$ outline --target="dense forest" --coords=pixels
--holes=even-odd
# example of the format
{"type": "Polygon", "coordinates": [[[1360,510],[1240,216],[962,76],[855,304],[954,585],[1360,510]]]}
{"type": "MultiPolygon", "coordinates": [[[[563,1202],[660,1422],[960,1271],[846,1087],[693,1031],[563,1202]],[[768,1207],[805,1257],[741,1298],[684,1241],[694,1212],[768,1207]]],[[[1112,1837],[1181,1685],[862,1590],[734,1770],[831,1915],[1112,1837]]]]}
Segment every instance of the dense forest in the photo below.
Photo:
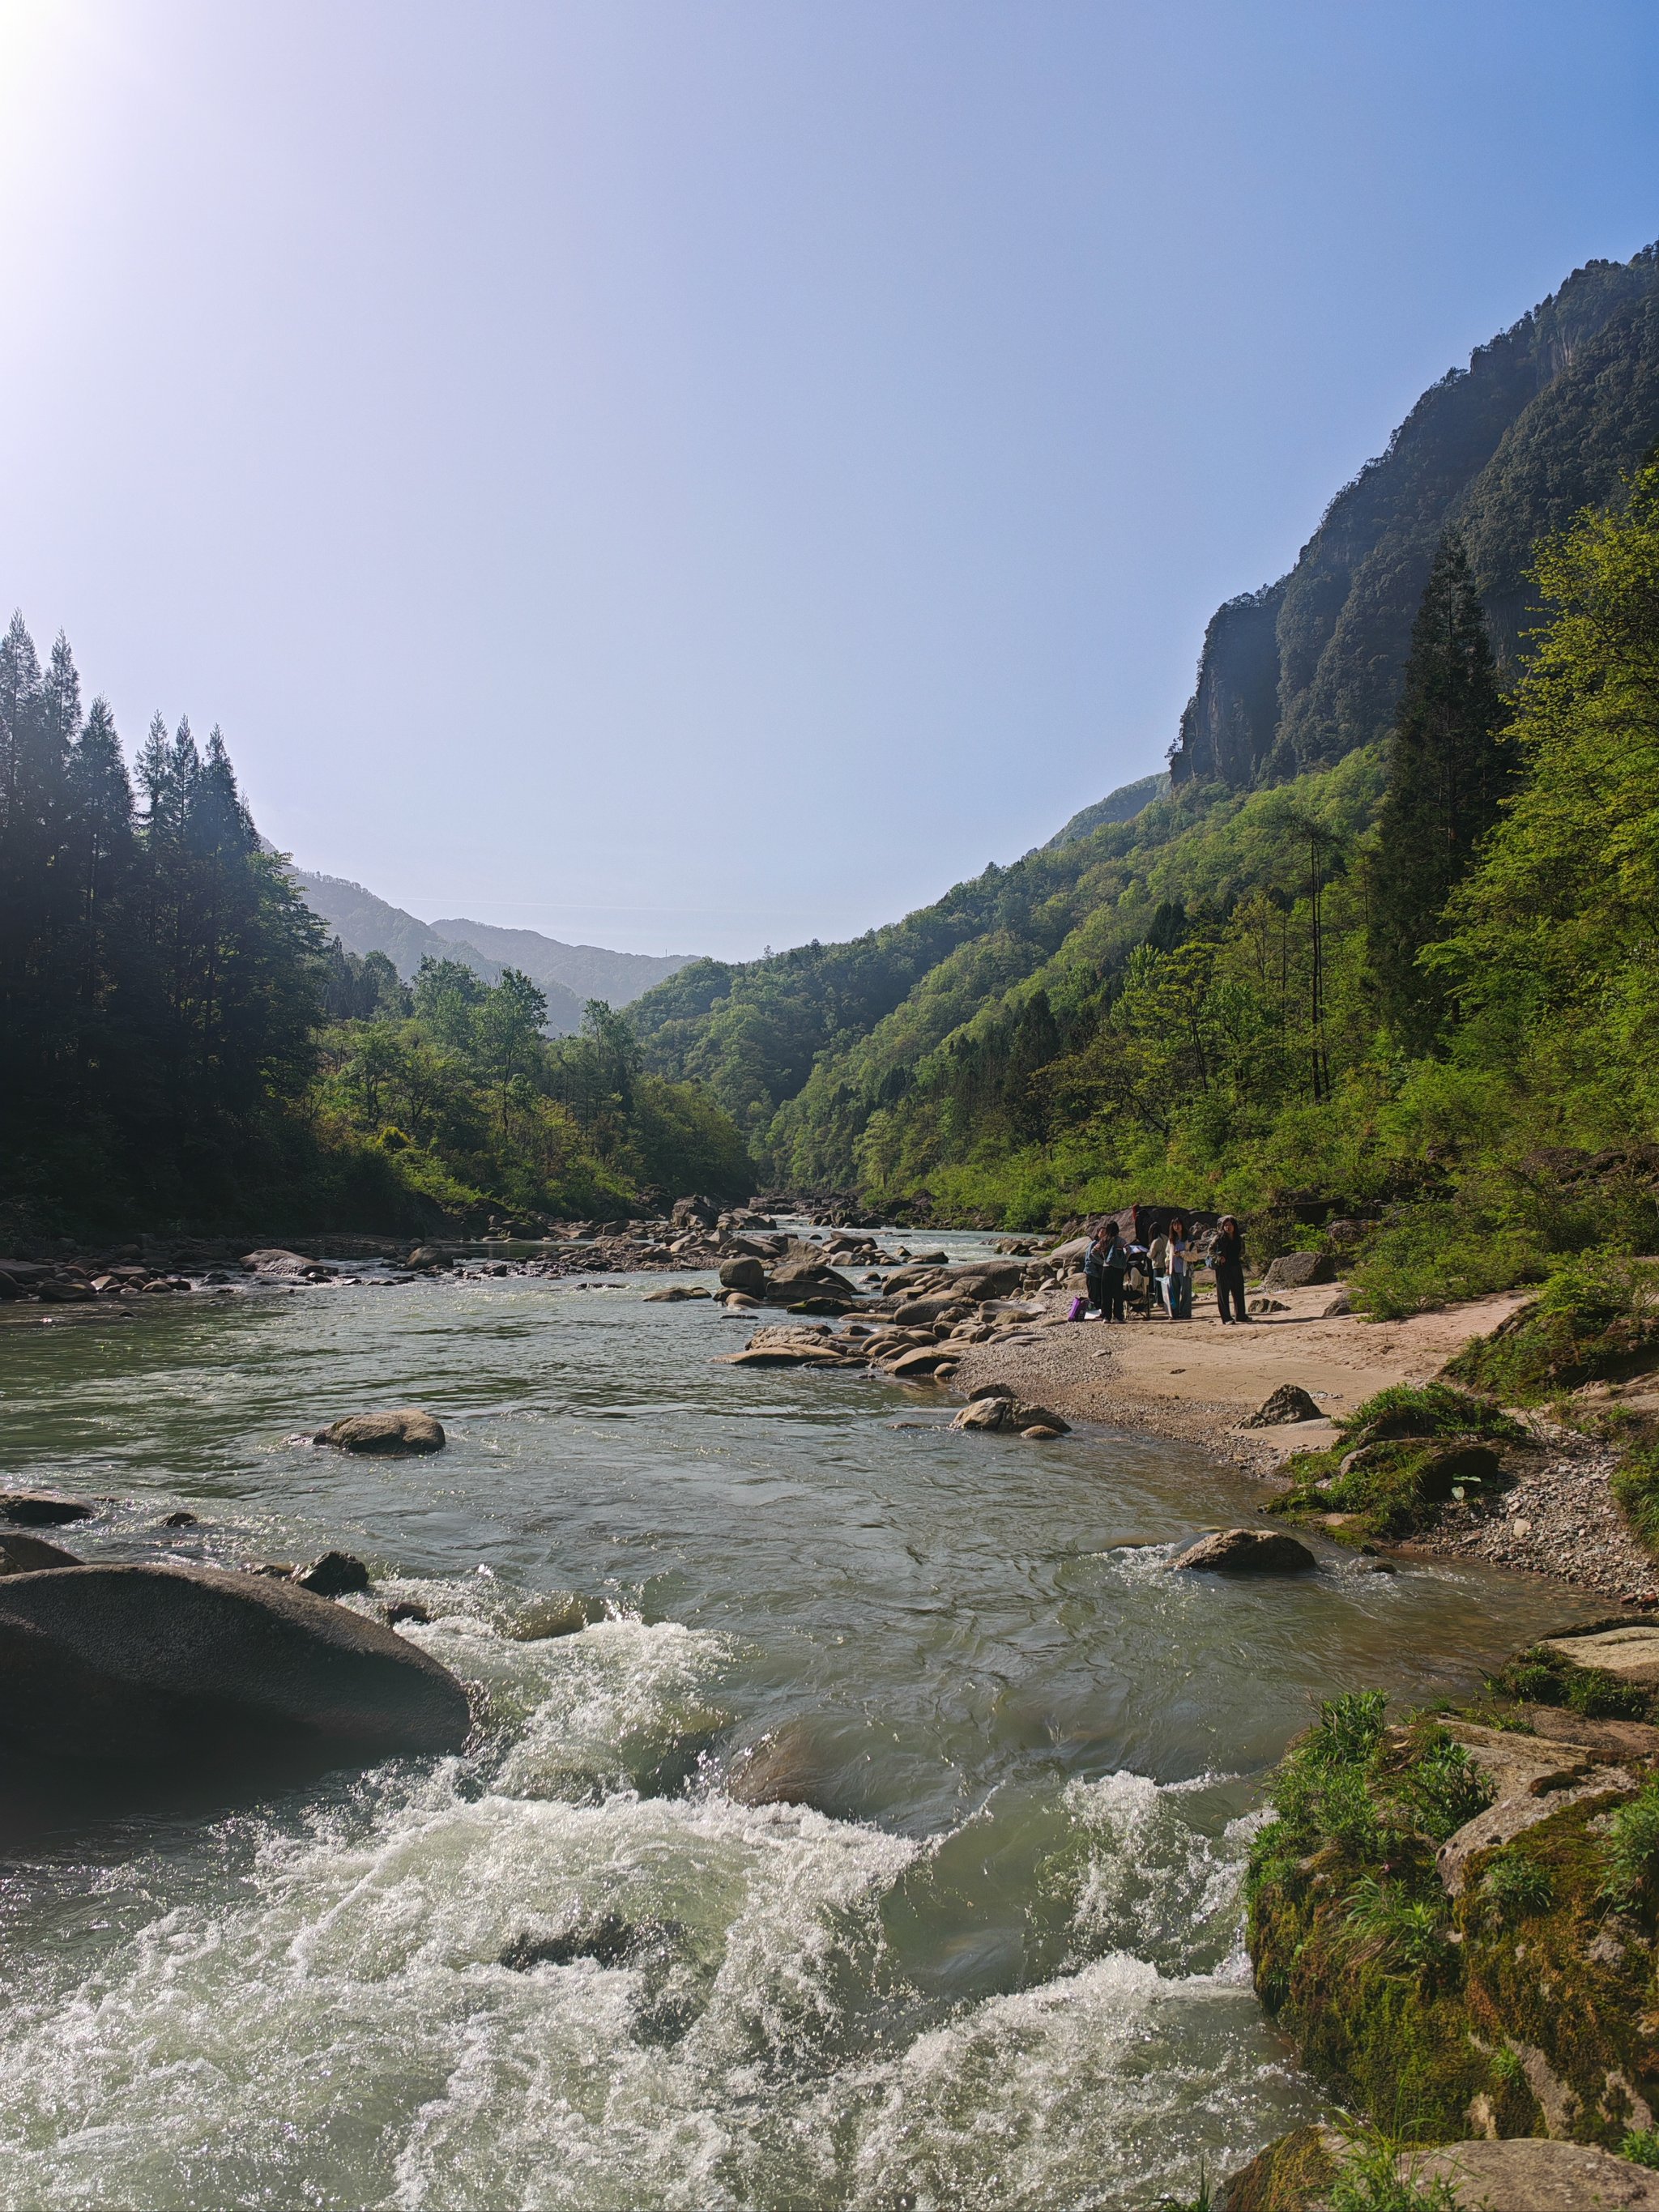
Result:
{"type": "Polygon", "coordinates": [[[1219,652],[1239,604],[1216,618],[1167,783],[1085,811],[1072,834],[848,946],[811,945],[739,968],[696,963],[629,1011],[651,1067],[702,1079],[744,1126],[763,1176],[808,1187],[854,1188],[873,1210],[1030,1227],[1139,1198],[1249,1207],[1266,1239],[1337,1213],[1372,1218],[1376,1276],[1475,1288],[1533,1271],[1547,1254],[1655,1229],[1637,1147],[1656,1133],[1644,979],[1659,807],[1653,738],[1656,484],[1649,458],[1659,439],[1659,253],[1591,266],[1419,404],[1383,457],[1336,500],[1258,635],[1250,730],[1224,693],[1243,664],[1219,652]]]}
{"type": "Polygon", "coordinates": [[[580,1036],[547,1039],[543,992],[511,968],[489,984],[455,961],[426,962],[410,988],[380,954],[360,961],[331,943],[256,830],[218,729],[200,746],[185,721],[171,733],[158,715],[130,774],[106,702],[83,708],[76,664],[61,635],[44,668],[20,615],[0,643],[0,1215],[9,1235],[148,1228],[410,1227],[526,1212],[617,1218],[693,1187],[738,1195],[751,1188],[748,1157],[732,1119],[696,1085],[644,1072],[637,1037],[606,1006],[590,1004],[580,1036]]]}

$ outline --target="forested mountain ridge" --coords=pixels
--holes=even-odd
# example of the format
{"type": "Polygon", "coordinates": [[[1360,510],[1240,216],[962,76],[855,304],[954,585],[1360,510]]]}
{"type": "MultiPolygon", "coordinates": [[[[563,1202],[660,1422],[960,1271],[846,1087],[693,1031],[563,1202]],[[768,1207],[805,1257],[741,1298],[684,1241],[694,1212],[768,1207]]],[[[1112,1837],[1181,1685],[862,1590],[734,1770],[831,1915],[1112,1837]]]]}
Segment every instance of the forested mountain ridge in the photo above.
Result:
{"type": "Polygon", "coordinates": [[[1277,582],[1227,602],[1212,620],[1170,765],[1176,782],[1219,781],[1236,789],[1325,765],[1387,735],[1414,617],[1442,532],[1455,525],[1464,539],[1502,667],[1512,675],[1537,604],[1526,582],[1534,545],[1586,506],[1606,504],[1659,436],[1659,244],[1621,264],[1594,260],[1573,273],[1558,291],[1425,393],[1378,456],[1336,495],[1291,570],[1277,582]]]}
{"type": "Polygon", "coordinates": [[[553,1035],[574,1035],[580,1031],[586,1002],[597,999],[619,1009],[688,963],[689,956],[651,956],[561,942],[532,930],[506,928],[461,918],[423,921],[349,880],[296,869],[289,872],[304,900],[350,952],[361,957],[377,951],[386,955],[404,982],[412,982],[422,959],[459,959],[485,983],[495,983],[508,965],[532,977],[548,1000],[547,1031],[553,1035]]]}
{"type": "Polygon", "coordinates": [[[1146,779],[1075,817],[1050,844],[847,946],[811,945],[744,965],[696,963],[629,1010],[648,1065],[702,1078],[745,1127],[763,1176],[807,1186],[859,1187],[870,1206],[1033,1224],[1085,1202],[1118,1203],[1131,1174],[1259,1202],[1299,1182],[1359,1199],[1389,1183],[1343,1152],[1333,1102],[1383,1055],[1417,1048],[1388,1035],[1365,940],[1376,818],[1390,782],[1393,717],[1437,548],[1455,544],[1462,624],[1491,630],[1498,671],[1512,682],[1540,602],[1528,578],[1537,545],[1587,507],[1620,504],[1644,454],[1659,441],[1659,251],[1624,264],[1594,263],[1418,404],[1382,459],[1337,497],[1291,575],[1214,618],[1167,789],[1142,801],[1146,779]],[[1195,1135],[1198,1109],[1216,1118],[1210,1137],[1195,1135]]]}
{"type": "Polygon", "coordinates": [[[305,904],[289,863],[258,836],[218,729],[199,746],[185,719],[171,733],[157,714],[131,772],[106,700],[83,708],[79,673],[61,634],[44,667],[20,612],[0,640],[0,1249],[42,1236],[134,1229],[260,1231],[480,1224],[494,1215],[619,1217],[655,1207],[690,1188],[739,1197],[752,1187],[750,1162],[733,1122],[698,1087],[649,1074],[623,1018],[598,1001],[581,1008],[579,1036],[549,1038],[544,991],[511,965],[484,981],[440,938],[406,983],[384,951],[353,955],[305,904]]]}

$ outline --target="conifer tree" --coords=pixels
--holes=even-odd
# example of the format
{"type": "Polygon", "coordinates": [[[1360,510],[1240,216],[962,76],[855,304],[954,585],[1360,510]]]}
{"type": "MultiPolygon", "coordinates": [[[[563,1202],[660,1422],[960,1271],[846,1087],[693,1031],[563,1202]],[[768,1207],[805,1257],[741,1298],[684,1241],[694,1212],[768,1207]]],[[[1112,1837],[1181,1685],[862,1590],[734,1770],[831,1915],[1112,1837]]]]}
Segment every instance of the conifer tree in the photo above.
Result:
{"type": "Polygon", "coordinates": [[[1445,1019],[1446,1002],[1442,983],[1417,963],[1422,949],[1443,933],[1441,917],[1451,891],[1470,866],[1478,842],[1494,823],[1513,772],[1512,753],[1504,734],[1504,709],[1483,612],[1462,540],[1450,531],[1442,540],[1414,624],[1389,757],[1389,775],[1371,868],[1368,952],[1383,1017],[1408,1049],[1430,1047],[1445,1019]]]}

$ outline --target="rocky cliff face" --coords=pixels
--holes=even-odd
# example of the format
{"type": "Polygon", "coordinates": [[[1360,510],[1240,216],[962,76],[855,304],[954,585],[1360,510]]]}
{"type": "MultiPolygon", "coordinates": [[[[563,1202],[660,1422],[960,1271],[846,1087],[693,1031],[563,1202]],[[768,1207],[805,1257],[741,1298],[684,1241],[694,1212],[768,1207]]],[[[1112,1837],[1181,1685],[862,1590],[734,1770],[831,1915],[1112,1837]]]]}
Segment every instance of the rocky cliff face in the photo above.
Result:
{"type": "Polygon", "coordinates": [[[1388,732],[1413,622],[1440,535],[1452,523],[1463,528],[1502,658],[1513,667],[1531,617],[1526,574],[1538,538],[1562,526],[1579,507],[1615,499],[1620,479],[1659,441],[1659,245],[1622,264],[1594,261],[1574,273],[1559,291],[1423,395],[1382,454],[1338,494],[1288,576],[1259,592],[1227,603],[1212,619],[1170,768],[1175,783],[1219,781],[1236,788],[1328,763],[1388,732]]]}

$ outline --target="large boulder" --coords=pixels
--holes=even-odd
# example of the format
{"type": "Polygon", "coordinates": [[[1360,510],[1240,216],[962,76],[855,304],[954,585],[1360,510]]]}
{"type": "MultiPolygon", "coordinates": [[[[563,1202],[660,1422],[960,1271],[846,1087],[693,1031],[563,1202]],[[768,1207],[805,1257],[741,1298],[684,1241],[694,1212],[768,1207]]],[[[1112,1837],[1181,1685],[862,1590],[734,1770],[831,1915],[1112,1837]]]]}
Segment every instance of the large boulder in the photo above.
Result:
{"type": "MultiPolygon", "coordinates": [[[[1595,2146],[1539,2136],[1468,2141],[1400,2152],[1395,2163],[1401,2203],[1443,2204],[1457,2212],[1659,2212],[1659,2173],[1595,2146]]],[[[1358,2145],[1331,2127],[1304,2127],[1279,2139],[1227,2179],[1214,2199],[1216,2212],[1328,2212],[1334,2184],[1358,2145]]]]}
{"type": "Polygon", "coordinates": [[[691,1194],[675,1200],[672,1207],[671,1218],[677,1226],[683,1228],[714,1228],[720,1218],[720,1209],[716,1202],[705,1195],[691,1194]]]}
{"type": "Polygon", "coordinates": [[[443,1449],[447,1438],[436,1418],[421,1410],[407,1408],[343,1418],[314,1434],[313,1443],[355,1453],[384,1455],[407,1455],[433,1453],[443,1449]]]}
{"type": "Polygon", "coordinates": [[[745,1253],[722,1261],[719,1272],[719,1279],[723,1287],[738,1290],[752,1294],[763,1291],[767,1285],[766,1269],[762,1258],[751,1253],[745,1253]]]}
{"type": "Polygon", "coordinates": [[[337,1272],[331,1266],[283,1248],[262,1248],[243,1255],[240,1264],[246,1271],[266,1277],[322,1279],[337,1272]]]}
{"type": "Polygon", "coordinates": [[[0,1522],[25,1526],[59,1525],[93,1517],[94,1507],[82,1500],[50,1493],[0,1493],[0,1522]]]}
{"type": "Polygon", "coordinates": [[[193,1566],[76,1566],[0,1578],[0,1735],[37,1753],[59,1759],[123,1762],[212,1759],[305,1747],[352,1761],[459,1750],[471,1725],[465,1688],[447,1670],[382,1625],[287,1583],[193,1566]]]}
{"type": "Polygon", "coordinates": [[[1304,1388],[1287,1382],[1276,1388],[1257,1409],[1240,1424],[1241,1428],[1256,1428],[1325,1419],[1328,1417],[1304,1388]]]}
{"type": "Polygon", "coordinates": [[[768,1277],[769,1287],[775,1292],[787,1291],[793,1296],[835,1292],[854,1300],[857,1295],[854,1285],[830,1265],[822,1254],[809,1247],[794,1250],[773,1266],[768,1277]]]}
{"type": "Polygon", "coordinates": [[[1231,1575],[1303,1573],[1314,1571],[1317,1564],[1311,1552],[1296,1539],[1282,1533],[1235,1528],[1206,1534],[1168,1563],[1171,1570],[1205,1571],[1231,1575]]]}
{"type": "Polygon", "coordinates": [[[1266,1291],[1296,1289],[1330,1283],[1336,1279],[1336,1262],[1330,1253],[1302,1252],[1279,1255],[1270,1263],[1260,1286],[1266,1291]]]}
{"type": "Polygon", "coordinates": [[[78,1557],[40,1539],[25,1534],[0,1531],[0,1577],[82,1565],[78,1557]]]}

